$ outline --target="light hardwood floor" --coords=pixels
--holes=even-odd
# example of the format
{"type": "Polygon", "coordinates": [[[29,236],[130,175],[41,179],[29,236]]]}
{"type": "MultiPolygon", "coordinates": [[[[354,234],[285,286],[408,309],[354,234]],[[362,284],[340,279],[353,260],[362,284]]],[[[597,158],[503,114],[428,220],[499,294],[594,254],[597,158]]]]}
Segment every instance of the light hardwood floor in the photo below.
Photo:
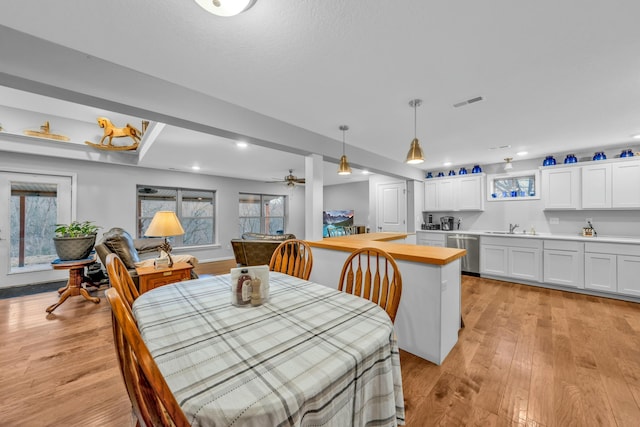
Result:
{"type": "MultiPolygon", "coordinates": [[[[441,367],[403,352],[401,358],[408,426],[493,426],[640,426],[640,304],[631,303],[463,276],[463,311],[466,328],[460,331],[459,341],[441,367]]],[[[0,300],[0,426],[133,426],[128,400],[118,369],[112,342],[109,306],[104,299],[96,305],[78,297],[71,297],[51,315],[46,316],[44,309],[58,299],[55,291],[31,296],[0,300]]]]}

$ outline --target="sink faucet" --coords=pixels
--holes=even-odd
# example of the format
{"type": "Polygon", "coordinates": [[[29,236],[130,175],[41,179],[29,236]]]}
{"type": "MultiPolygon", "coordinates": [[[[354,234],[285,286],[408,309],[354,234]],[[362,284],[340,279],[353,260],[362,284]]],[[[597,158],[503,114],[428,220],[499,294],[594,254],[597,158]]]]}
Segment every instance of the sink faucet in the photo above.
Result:
{"type": "Polygon", "coordinates": [[[514,234],[515,229],[520,226],[517,224],[511,224],[510,222],[509,227],[509,234],[514,234]]]}

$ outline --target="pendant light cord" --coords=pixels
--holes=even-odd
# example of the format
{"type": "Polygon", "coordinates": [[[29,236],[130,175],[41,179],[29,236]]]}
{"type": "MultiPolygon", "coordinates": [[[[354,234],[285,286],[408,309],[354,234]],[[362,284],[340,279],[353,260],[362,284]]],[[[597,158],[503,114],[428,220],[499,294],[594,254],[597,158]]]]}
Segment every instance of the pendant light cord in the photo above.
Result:
{"type": "Polygon", "coordinates": [[[418,138],[417,137],[417,102],[414,101],[414,139],[418,138]]]}

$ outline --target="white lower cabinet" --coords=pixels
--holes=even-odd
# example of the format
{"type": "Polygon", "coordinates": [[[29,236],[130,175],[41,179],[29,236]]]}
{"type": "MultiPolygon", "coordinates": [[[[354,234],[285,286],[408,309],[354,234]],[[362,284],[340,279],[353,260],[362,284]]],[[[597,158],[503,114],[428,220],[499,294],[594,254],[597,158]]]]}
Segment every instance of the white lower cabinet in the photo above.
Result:
{"type": "Polygon", "coordinates": [[[618,255],[617,258],[617,289],[618,293],[631,296],[640,297],[640,256],[618,255]]]}
{"type": "Polygon", "coordinates": [[[502,237],[488,237],[482,236],[480,247],[480,270],[481,274],[505,277],[517,280],[522,280],[540,282],[542,278],[542,265],[541,261],[542,241],[537,239],[502,237]]]}
{"type": "Polygon", "coordinates": [[[540,257],[541,253],[540,248],[533,248],[513,247],[508,249],[509,277],[539,282],[541,280],[540,265],[541,267],[540,257]]]}
{"type": "Polygon", "coordinates": [[[577,288],[584,288],[584,244],[580,242],[549,240],[544,241],[543,268],[543,282],[553,284],[577,288]]]}
{"type": "Polygon", "coordinates": [[[494,276],[522,283],[539,282],[590,291],[604,292],[640,298],[640,244],[600,242],[596,239],[589,241],[511,237],[481,236],[480,253],[480,272],[482,276],[494,276]]]}
{"type": "Polygon", "coordinates": [[[585,243],[585,288],[607,292],[612,292],[636,297],[640,297],[640,245],[635,244],[595,243],[585,243]]]}
{"type": "Polygon", "coordinates": [[[615,292],[617,289],[617,273],[616,260],[617,256],[612,254],[594,253],[585,253],[585,288],[595,290],[607,292],[615,292]]]}
{"type": "Polygon", "coordinates": [[[444,233],[424,231],[416,231],[416,243],[419,245],[428,246],[445,247],[445,239],[446,237],[444,233]]]}
{"type": "Polygon", "coordinates": [[[508,251],[506,247],[487,244],[481,244],[480,256],[481,258],[481,273],[485,274],[501,276],[508,276],[508,251]]]}

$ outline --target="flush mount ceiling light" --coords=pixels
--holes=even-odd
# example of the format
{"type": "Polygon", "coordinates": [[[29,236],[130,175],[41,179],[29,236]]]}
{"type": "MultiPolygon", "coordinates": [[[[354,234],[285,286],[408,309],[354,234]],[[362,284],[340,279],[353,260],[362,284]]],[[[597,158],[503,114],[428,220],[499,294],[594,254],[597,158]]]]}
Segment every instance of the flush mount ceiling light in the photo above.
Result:
{"type": "Polygon", "coordinates": [[[418,99],[414,99],[409,102],[409,104],[414,110],[414,138],[411,143],[410,149],[407,155],[406,163],[411,164],[418,164],[424,162],[424,157],[423,152],[419,144],[417,137],[417,107],[422,104],[422,100],[418,99]]]}
{"type": "Polygon", "coordinates": [[[504,159],[505,161],[504,170],[510,170],[514,167],[513,166],[511,162],[514,159],[510,158],[506,158],[504,159]]]}
{"type": "Polygon", "coordinates": [[[195,0],[197,4],[207,11],[218,16],[228,17],[237,15],[249,9],[255,4],[256,0],[195,0]]]}
{"type": "Polygon", "coordinates": [[[346,125],[342,125],[338,128],[343,132],[343,153],[340,160],[338,171],[338,175],[350,175],[352,172],[351,168],[347,160],[345,153],[345,148],[346,144],[345,139],[345,132],[350,128],[346,125]]]}

